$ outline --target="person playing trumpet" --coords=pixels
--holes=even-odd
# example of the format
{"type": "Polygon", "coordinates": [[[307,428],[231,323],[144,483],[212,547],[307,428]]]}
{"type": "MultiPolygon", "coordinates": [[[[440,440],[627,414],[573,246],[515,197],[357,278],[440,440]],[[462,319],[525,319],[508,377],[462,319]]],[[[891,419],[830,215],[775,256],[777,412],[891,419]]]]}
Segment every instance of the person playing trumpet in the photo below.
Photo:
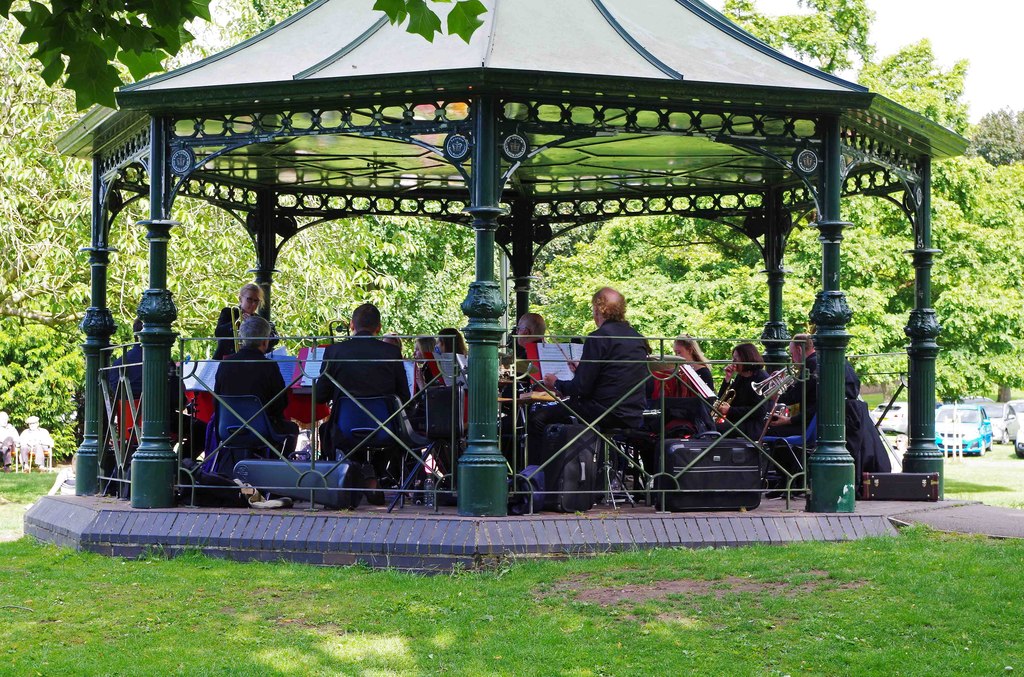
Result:
{"type": "MultiPolygon", "coordinates": [[[[219,360],[238,351],[241,347],[239,337],[239,328],[245,320],[257,314],[264,304],[265,300],[263,288],[254,283],[246,283],[239,292],[239,302],[237,306],[223,308],[219,315],[215,329],[214,335],[220,339],[217,344],[213,359],[219,360]]],[[[273,337],[268,344],[268,350],[273,348],[279,341],[273,337]]],[[[271,323],[271,336],[277,335],[271,323]]]]}
{"type": "Polygon", "coordinates": [[[764,417],[765,402],[755,391],[752,384],[763,381],[768,377],[761,354],[752,343],[737,344],[732,353],[732,363],[726,366],[724,378],[719,391],[719,401],[716,405],[717,411],[726,419],[717,428],[724,434],[729,434],[737,424],[740,431],[755,441],[760,435],[764,417]],[[734,395],[731,402],[724,401],[729,390],[734,390],[734,395]]]}

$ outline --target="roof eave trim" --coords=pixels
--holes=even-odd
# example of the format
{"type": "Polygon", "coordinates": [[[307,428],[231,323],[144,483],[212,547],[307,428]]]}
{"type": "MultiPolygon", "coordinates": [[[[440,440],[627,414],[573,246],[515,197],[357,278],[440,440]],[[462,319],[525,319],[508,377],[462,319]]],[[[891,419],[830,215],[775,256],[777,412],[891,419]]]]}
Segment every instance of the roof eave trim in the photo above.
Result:
{"type": "Polygon", "coordinates": [[[677,3],[692,11],[695,15],[736,39],[766,55],[786,65],[836,85],[848,88],[854,91],[867,92],[867,88],[862,85],[848,81],[803,63],[778,51],[740,28],[730,21],[721,13],[705,4],[700,0],[676,0],[677,3]]]}
{"type": "Polygon", "coordinates": [[[331,0],[316,0],[298,12],[260,33],[227,49],[183,67],[144,79],[140,81],[121,87],[118,92],[126,92],[137,91],[145,87],[162,82],[177,76],[186,74],[236,53],[270,36],[295,22],[331,0]]]}

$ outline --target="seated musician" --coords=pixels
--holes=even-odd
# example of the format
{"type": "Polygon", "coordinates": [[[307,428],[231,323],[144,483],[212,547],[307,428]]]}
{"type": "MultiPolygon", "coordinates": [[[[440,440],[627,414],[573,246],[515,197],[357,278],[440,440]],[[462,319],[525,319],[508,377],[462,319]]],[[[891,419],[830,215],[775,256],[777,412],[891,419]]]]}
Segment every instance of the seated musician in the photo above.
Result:
{"type": "Polygon", "coordinates": [[[732,354],[732,363],[726,366],[724,379],[719,391],[718,411],[725,419],[717,424],[719,431],[729,436],[740,436],[740,432],[754,440],[759,439],[763,426],[766,403],[753,389],[752,384],[765,380],[768,376],[765,370],[763,358],[757,348],[751,343],[741,343],[734,348],[732,354]],[[734,391],[730,402],[722,401],[730,399],[726,395],[730,390],[734,391]],[[734,425],[739,429],[734,431],[734,425]]]}
{"type": "Polygon", "coordinates": [[[284,419],[283,414],[287,404],[287,393],[285,383],[277,364],[266,356],[270,340],[271,327],[268,321],[257,315],[252,315],[241,322],[238,331],[240,350],[224,358],[217,372],[214,391],[216,395],[254,395],[259,399],[275,431],[288,436],[283,451],[286,457],[294,451],[299,428],[294,422],[284,419]]]}
{"type": "MultiPolygon", "coordinates": [[[[316,381],[315,396],[317,403],[331,402],[336,403],[339,398],[347,397],[346,393],[354,397],[370,397],[396,395],[403,404],[409,399],[409,388],[400,349],[377,338],[382,329],[380,312],[374,304],[364,303],[354,310],[350,323],[351,338],[331,345],[324,351],[320,377],[316,381]]],[[[335,449],[334,432],[337,426],[337,408],[335,405],[327,422],[320,427],[321,454],[333,459],[335,449]]]]}
{"type": "MultiPolygon", "coordinates": [[[[237,333],[242,322],[249,317],[256,315],[263,306],[265,301],[263,289],[255,283],[248,283],[242,287],[239,293],[239,306],[223,308],[217,320],[214,335],[219,339],[212,359],[219,360],[233,353],[240,347],[237,333]]],[[[267,352],[277,344],[276,332],[272,323],[267,348],[267,352]]]]}
{"type": "Polygon", "coordinates": [[[673,351],[675,355],[681,358],[694,369],[697,374],[708,386],[713,392],[714,388],[714,384],[709,362],[703,353],[698,343],[694,338],[687,334],[682,334],[673,342],[673,351]]]}
{"type": "MultiPolygon", "coordinates": [[[[137,343],[111,362],[107,375],[110,397],[116,397],[121,406],[116,409],[115,422],[126,439],[132,437],[130,429],[134,424],[134,417],[141,419],[140,401],[143,395],[143,350],[141,344],[137,343]],[[129,388],[132,407],[138,408],[133,417],[129,405],[129,388]],[[125,383],[119,393],[117,388],[122,377],[125,383]]],[[[193,459],[197,458],[204,448],[206,423],[198,420],[190,414],[188,408],[178,409],[184,400],[181,381],[174,363],[169,361],[167,376],[167,402],[169,409],[169,420],[177,422],[180,410],[181,416],[181,428],[184,438],[177,440],[184,452],[184,456],[193,459]]],[[[137,317],[133,322],[132,329],[136,338],[143,329],[143,321],[137,317]]],[[[176,437],[178,424],[172,423],[172,438],[176,437]]]]}
{"type": "Polygon", "coordinates": [[[529,374],[540,378],[540,369],[536,345],[545,341],[544,337],[547,331],[546,323],[543,317],[537,313],[530,312],[522,315],[519,319],[515,328],[516,342],[516,374],[529,374]]]}
{"type": "Polygon", "coordinates": [[[546,425],[567,420],[571,409],[588,423],[608,412],[599,423],[599,428],[642,428],[645,393],[642,384],[648,374],[646,341],[626,320],[626,300],[620,292],[605,286],[592,297],[592,314],[597,330],[589,334],[584,344],[581,360],[574,370],[574,377],[570,380],[558,380],[555,374],[546,374],[543,380],[546,387],[568,397],[567,408],[558,404],[535,408],[531,413],[529,424],[531,448],[535,448],[533,440],[541,440],[546,425]]]}
{"type": "MultiPolygon", "coordinates": [[[[780,394],[778,402],[788,406],[789,414],[772,414],[767,434],[778,437],[798,436],[804,433],[804,422],[809,424],[817,412],[818,363],[813,338],[810,334],[802,333],[793,336],[789,345],[789,353],[794,365],[801,369],[798,378],[792,385],[780,394]]],[[[859,392],[859,382],[856,390],[859,392]]]]}

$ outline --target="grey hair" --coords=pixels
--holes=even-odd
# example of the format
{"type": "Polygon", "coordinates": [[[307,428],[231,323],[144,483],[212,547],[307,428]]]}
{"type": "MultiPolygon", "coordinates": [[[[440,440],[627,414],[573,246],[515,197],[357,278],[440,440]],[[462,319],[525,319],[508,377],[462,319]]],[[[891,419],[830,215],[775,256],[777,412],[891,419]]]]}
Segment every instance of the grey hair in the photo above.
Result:
{"type": "Polygon", "coordinates": [[[247,348],[258,348],[262,341],[269,338],[271,332],[271,328],[269,322],[261,316],[254,315],[245,319],[241,324],[239,328],[238,334],[242,347],[247,348]]]}

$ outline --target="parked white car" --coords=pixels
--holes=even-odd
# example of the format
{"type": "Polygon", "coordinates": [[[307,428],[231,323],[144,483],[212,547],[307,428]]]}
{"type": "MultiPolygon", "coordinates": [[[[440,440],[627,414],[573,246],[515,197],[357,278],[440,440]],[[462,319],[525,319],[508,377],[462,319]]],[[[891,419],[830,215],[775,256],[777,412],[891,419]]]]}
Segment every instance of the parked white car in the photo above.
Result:
{"type": "MultiPolygon", "coordinates": [[[[907,434],[908,402],[894,402],[889,409],[884,418],[878,426],[881,431],[887,433],[907,434]]],[[[872,421],[878,424],[880,418],[886,410],[887,403],[883,402],[875,407],[869,414],[872,421]]]]}
{"type": "Polygon", "coordinates": [[[1021,427],[1018,431],[1015,442],[1015,449],[1016,455],[1020,458],[1024,458],[1024,427],[1021,427]]]}

